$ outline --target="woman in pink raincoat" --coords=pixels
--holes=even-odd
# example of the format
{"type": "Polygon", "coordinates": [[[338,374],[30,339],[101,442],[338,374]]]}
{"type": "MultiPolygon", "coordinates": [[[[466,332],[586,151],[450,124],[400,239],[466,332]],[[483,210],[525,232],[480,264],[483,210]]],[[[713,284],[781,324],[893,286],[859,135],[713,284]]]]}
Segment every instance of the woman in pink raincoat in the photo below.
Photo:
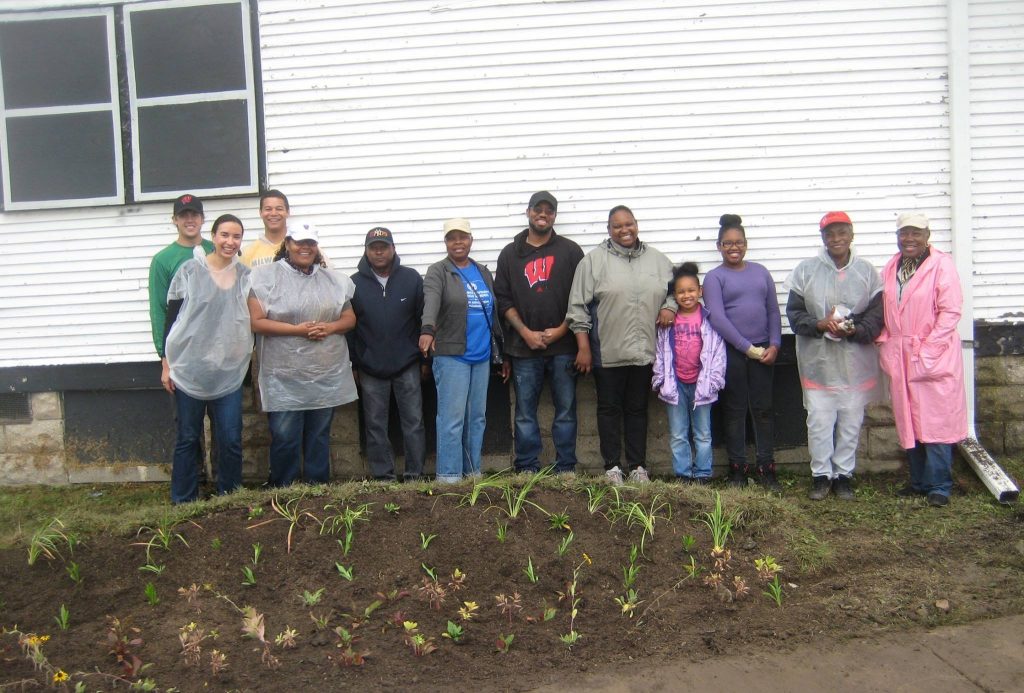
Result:
{"type": "Polygon", "coordinates": [[[897,493],[903,496],[924,495],[932,506],[947,506],[952,485],[952,445],[967,437],[967,418],[962,357],[957,327],[962,311],[962,296],[959,278],[951,257],[928,244],[930,234],[928,220],[923,213],[909,212],[899,215],[897,222],[898,253],[886,265],[882,273],[885,327],[879,337],[881,366],[889,377],[893,413],[901,447],[908,450],[910,483],[897,493]]]}

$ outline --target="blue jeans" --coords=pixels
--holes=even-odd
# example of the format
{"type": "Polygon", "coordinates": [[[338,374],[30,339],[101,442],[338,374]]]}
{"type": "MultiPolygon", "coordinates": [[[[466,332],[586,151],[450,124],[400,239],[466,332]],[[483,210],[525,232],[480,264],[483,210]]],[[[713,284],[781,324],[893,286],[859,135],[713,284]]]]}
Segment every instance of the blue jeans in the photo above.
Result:
{"type": "Polygon", "coordinates": [[[712,478],[712,445],[710,416],[711,404],[706,404],[694,407],[694,399],[696,383],[687,384],[677,380],[679,399],[677,405],[668,405],[667,411],[670,434],[670,445],[672,453],[673,471],[677,477],[698,478],[712,478]],[[690,445],[690,433],[691,429],[696,453],[695,464],[690,445]]]}
{"type": "Polygon", "coordinates": [[[910,482],[911,488],[924,494],[935,492],[948,497],[952,488],[952,467],[953,445],[943,443],[925,443],[917,442],[916,447],[907,450],[909,460],[910,482]]]}
{"type": "Polygon", "coordinates": [[[569,370],[575,359],[575,354],[511,359],[513,380],[516,396],[514,428],[515,458],[514,463],[517,472],[539,472],[542,447],[541,435],[537,414],[540,397],[546,376],[550,378],[551,395],[554,411],[551,433],[556,454],[555,467],[558,472],[573,471],[577,462],[576,451],[577,420],[576,413],[576,373],[569,370]]]}
{"type": "Polygon", "coordinates": [[[303,481],[311,483],[328,483],[330,476],[330,432],[334,411],[333,406],[319,409],[299,411],[282,411],[268,412],[268,419],[271,436],[269,485],[276,487],[291,485],[300,477],[300,463],[303,481]]]}
{"type": "Polygon", "coordinates": [[[202,400],[191,397],[179,388],[174,391],[177,414],[177,434],[173,456],[171,480],[171,501],[175,504],[198,500],[199,472],[202,461],[200,456],[204,416],[208,410],[216,433],[214,442],[218,460],[217,488],[219,494],[226,494],[241,486],[242,476],[242,390],[241,386],[235,391],[215,400],[202,400]]]}
{"type": "Polygon", "coordinates": [[[450,356],[435,356],[433,362],[433,373],[437,390],[436,447],[436,477],[439,482],[453,483],[459,481],[463,475],[478,475],[480,471],[482,442],[486,423],[486,410],[487,394],[490,375],[490,364],[488,360],[470,365],[450,356]]]}

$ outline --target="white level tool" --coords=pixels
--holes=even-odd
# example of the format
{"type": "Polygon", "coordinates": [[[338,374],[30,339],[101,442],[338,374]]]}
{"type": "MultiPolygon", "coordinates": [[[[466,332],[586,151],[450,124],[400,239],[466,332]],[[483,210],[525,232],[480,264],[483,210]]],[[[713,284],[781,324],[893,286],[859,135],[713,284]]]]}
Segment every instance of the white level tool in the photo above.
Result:
{"type": "Polygon", "coordinates": [[[1018,500],[1020,490],[981,444],[973,436],[965,439],[958,444],[959,451],[984,484],[1000,503],[1009,504],[1018,500]]]}

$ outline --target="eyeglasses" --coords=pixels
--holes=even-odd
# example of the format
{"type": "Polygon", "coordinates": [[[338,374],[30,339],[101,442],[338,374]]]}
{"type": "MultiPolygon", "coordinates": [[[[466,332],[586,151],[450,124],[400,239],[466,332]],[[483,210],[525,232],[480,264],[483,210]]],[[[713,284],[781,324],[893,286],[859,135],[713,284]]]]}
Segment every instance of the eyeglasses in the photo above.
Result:
{"type": "Polygon", "coordinates": [[[737,241],[720,241],[718,245],[724,249],[742,248],[747,245],[747,241],[743,240],[737,241]]]}

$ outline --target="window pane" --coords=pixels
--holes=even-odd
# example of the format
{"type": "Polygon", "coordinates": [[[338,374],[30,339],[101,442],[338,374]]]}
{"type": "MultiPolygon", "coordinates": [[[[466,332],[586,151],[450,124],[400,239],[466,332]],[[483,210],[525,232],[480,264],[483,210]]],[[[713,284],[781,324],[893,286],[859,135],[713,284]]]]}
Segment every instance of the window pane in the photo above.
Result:
{"type": "Polygon", "coordinates": [[[133,57],[137,94],[141,98],[238,90],[246,89],[246,70],[243,49],[243,22],[247,21],[239,4],[231,3],[197,7],[187,7],[151,10],[134,10],[130,12],[133,57]]]}
{"type": "Polygon", "coordinates": [[[114,138],[113,115],[108,111],[42,116],[7,118],[10,169],[7,173],[10,179],[12,202],[85,199],[118,195],[114,151],[121,143],[114,138]]]}
{"type": "Polygon", "coordinates": [[[6,109],[104,103],[111,102],[107,34],[107,20],[105,16],[87,16],[35,21],[17,21],[0,24],[0,61],[3,67],[2,74],[6,109]]]}
{"type": "Polygon", "coordinates": [[[250,144],[246,100],[229,100],[191,104],[142,107],[138,109],[141,187],[142,193],[168,191],[196,190],[253,185],[250,176],[250,144]]]}

